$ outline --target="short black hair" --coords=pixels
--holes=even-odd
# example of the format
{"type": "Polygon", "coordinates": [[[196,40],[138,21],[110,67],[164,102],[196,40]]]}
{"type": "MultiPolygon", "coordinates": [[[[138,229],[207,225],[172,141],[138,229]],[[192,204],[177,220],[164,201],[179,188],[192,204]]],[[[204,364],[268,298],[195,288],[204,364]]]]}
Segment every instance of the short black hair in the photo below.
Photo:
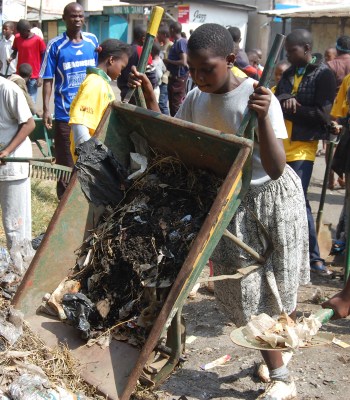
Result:
{"type": "Polygon", "coordinates": [[[146,36],[146,34],[147,30],[145,26],[141,24],[137,24],[139,25],[135,25],[133,29],[133,40],[137,40],[141,39],[141,38],[146,36]]]}
{"type": "Polygon", "coordinates": [[[154,42],[152,48],[151,53],[152,57],[157,56],[161,55],[160,54],[161,48],[159,44],[160,43],[154,42]]]}
{"type": "Polygon", "coordinates": [[[158,28],[158,33],[161,34],[165,35],[166,37],[170,37],[170,33],[169,26],[165,23],[162,22],[160,25],[159,30],[158,28]]]}
{"type": "Polygon", "coordinates": [[[15,29],[15,25],[14,22],[10,21],[7,21],[3,23],[3,28],[6,24],[8,26],[13,30],[15,29]]]}
{"type": "Polygon", "coordinates": [[[64,16],[67,15],[69,9],[73,7],[78,7],[83,11],[84,11],[83,6],[80,4],[76,2],[72,2],[68,4],[64,7],[63,14],[64,16]]]}
{"type": "Polygon", "coordinates": [[[308,30],[304,29],[296,29],[286,36],[286,42],[293,45],[302,46],[309,45],[311,49],[312,48],[313,42],[311,33],[308,30]]]}
{"type": "Polygon", "coordinates": [[[338,53],[342,54],[343,53],[350,53],[350,37],[345,35],[339,37],[336,42],[336,48],[338,52],[338,53]]]}
{"type": "Polygon", "coordinates": [[[32,70],[33,72],[31,65],[27,63],[23,63],[19,66],[18,70],[19,74],[22,78],[30,78],[32,74],[32,70]]]}
{"type": "Polygon", "coordinates": [[[129,58],[131,54],[131,46],[117,39],[107,39],[101,43],[96,49],[98,53],[98,62],[101,62],[112,56],[118,59],[122,57],[123,54],[126,54],[129,58]]]}
{"type": "Polygon", "coordinates": [[[230,34],[232,38],[235,43],[239,43],[241,39],[241,32],[239,28],[237,27],[228,27],[227,29],[230,34]]]}
{"type": "Polygon", "coordinates": [[[203,49],[212,51],[213,55],[217,56],[226,57],[233,52],[234,45],[233,40],[230,34],[227,29],[220,25],[215,23],[207,23],[200,26],[193,32],[188,41],[188,47],[187,45],[189,51],[197,51],[203,49]]]}
{"type": "Polygon", "coordinates": [[[17,24],[17,30],[19,33],[27,31],[31,29],[31,25],[29,21],[24,19],[20,19],[17,24]]]}
{"type": "Polygon", "coordinates": [[[182,27],[181,23],[177,22],[178,21],[174,21],[170,23],[170,29],[173,29],[176,34],[181,34],[182,28],[182,27]]]}
{"type": "Polygon", "coordinates": [[[275,68],[282,66],[285,66],[290,67],[291,65],[289,61],[285,59],[281,60],[275,65],[275,68]]]}

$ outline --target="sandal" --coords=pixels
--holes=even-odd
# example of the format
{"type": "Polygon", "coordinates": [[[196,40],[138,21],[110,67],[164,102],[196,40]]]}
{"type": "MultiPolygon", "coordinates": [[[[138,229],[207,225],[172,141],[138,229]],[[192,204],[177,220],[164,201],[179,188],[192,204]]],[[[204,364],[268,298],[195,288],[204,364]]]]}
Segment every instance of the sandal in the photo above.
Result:
{"type": "Polygon", "coordinates": [[[319,274],[317,275],[322,275],[329,276],[333,274],[333,272],[328,269],[322,262],[322,264],[318,264],[316,263],[310,266],[311,273],[312,272],[319,274]]]}
{"type": "Polygon", "coordinates": [[[346,243],[344,241],[340,240],[335,240],[333,243],[330,251],[330,255],[333,255],[342,254],[345,249],[345,247],[346,243]]]}

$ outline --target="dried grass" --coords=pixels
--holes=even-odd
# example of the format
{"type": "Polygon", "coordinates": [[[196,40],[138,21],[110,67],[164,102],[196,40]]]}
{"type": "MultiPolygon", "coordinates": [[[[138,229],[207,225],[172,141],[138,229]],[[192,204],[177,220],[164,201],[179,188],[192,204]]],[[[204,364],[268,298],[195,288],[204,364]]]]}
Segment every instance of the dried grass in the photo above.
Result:
{"type": "MultiPolygon", "coordinates": [[[[80,366],[78,361],[74,358],[66,345],[62,344],[52,349],[48,348],[39,336],[32,332],[28,324],[24,321],[23,328],[23,334],[14,345],[8,347],[6,350],[10,351],[26,352],[24,359],[24,364],[32,364],[42,369],[51,383],[56,384],[69,390],[77,394],[79,393],[94,399],[104,399],[105,397],[99,396],[96,390],[93,386],[87,384],[80,376],[80,366]]],[[[5,373],[7,367],[13,363],[12,357],[6,356],[7,352],[2,354],[0,362],[0,370],[5,373]]],[[[0,296],[0,309],[4,312],[9,306],[9,302],[0,296]]],[[[2,376],[2,382],[9,381],[8,377],[2,376]]]]}
{"type": "MultiPolygon", "coordinates": [[[[58,200],[56,194],[56,182],[54,181],[41,180],[32,178],[31,181],[32,207],[32,234],[33,238],[46,231],[47,227],[58,204],[58,200]]],[[[1,222],[0,223],[0,246],[6,246],[6,242],[5,233],[1,222]]],[[[2,219],[1,207],[0,209],[0,222],[2,219]]]]}

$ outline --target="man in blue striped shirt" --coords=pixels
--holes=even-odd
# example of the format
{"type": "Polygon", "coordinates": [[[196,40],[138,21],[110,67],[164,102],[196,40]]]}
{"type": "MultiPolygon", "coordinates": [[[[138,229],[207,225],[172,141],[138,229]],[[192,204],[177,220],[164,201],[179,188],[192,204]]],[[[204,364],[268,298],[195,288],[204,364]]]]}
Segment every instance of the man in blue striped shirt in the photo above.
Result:
{"type": "MultiPolygon", "coordinates": [[[[58,164],[73,167],[74,164],[70,152],[70,128],[68,124],[70,107],[71,103],[78,91],[80,85],[85,78],[87,66],[96,66],[98,53],[95,51],[98,45],[98,41],[95,35],[90,33],[82,32],[82,28],[84,24],[84,11],[81,5],[77,3],[70,3],[64,8],[63,19],[66,25],[66,32],[56,37],[49,41],[41,69],[40,74],[44,81],[43,88],[43,121],[48,129],[52,128],[52,119],[49,107],[50,98],[54,80],[55,125],[54,123],[55,135],[55,156],[58,164]]],[[[59,181],[57,185],[57,195],[60,200],[65,190],[66,186],[63,182],[59,181]]]]}

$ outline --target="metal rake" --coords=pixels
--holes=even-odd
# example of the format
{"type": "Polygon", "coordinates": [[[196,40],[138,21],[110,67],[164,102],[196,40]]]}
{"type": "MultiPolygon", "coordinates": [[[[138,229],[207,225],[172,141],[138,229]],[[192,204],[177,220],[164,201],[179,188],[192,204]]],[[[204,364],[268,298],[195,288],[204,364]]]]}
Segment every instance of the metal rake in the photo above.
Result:
{"type": "Polygon", "coordinates": [[[73,168],[55,164],[55,158],[51,157],[37,158],[15,157],[4,157],[0,158],[0,162],[25,162],[29,163],[30,167],[29,171],[29,175],[33,178],[45,180],[60,181],[67,183],[69,182],[72,173],[72,169],[73,168]]]}

